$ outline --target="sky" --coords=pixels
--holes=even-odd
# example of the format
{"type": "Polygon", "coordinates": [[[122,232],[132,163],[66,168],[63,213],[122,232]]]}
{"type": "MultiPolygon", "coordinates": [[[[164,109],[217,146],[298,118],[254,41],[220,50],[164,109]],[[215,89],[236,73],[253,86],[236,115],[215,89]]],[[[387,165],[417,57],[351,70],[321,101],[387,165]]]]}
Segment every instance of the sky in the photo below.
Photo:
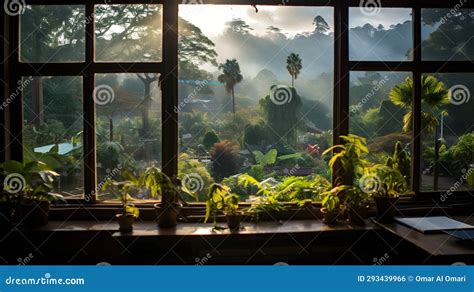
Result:
{"type": "MultiPolygon", "coordinates": [[[[278,6],[258,6],[258,13],[256,13],[255,8],[250,6],[236,5],[180,5],[180,16],[201,28],[205,34],[211,38],[221,33],[224,29],[225,23],[234,18],[240,18],[244,20],[254,29],[254,33],[260,35],[265,34],[266,28],[270,25],[280,28],[285,33],[291,36],[299,33],[313,31],[312,21],[316,15],[322,16],[333,30],[333,9],[330,7],[300,7],[278,6]]],[[[401,23],[411,19],[411,9],[389,8],[385,8],[373,15],[366,15],[358,8],[351,8],[350,13],[350,27],[360,26],[369,23],[376,27],[381,24],[387,28],[394,24],[401,23]]]]}

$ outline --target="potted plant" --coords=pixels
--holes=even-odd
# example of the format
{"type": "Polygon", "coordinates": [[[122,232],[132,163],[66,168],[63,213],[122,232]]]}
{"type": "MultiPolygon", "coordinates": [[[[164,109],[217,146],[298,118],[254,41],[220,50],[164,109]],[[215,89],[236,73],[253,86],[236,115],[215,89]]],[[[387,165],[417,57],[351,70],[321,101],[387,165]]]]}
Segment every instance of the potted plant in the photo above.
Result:
{"type": "Polygon", "coordinates": [[[347,220],[349,224],[354,225],[361,226],[365,225],[365,221],[368,217],[368,211],[370,204],[370,193],[363,190],[358,186],[347,186],[344,192],[344,206],[348,220],[347,220]]]}
{"type": "Polygon", "coordinates": [[[217,224],[217,214],[222,210],[226,218],[227,223],[230,230],[234,230],[239,228],[242,218],[243,212],[238,210],[239,206],[238,202],[239,198],[237,195],[231,193],[229,187],[219,184],[215,183],[211,185],[206,203],[206,213],[205,222],[207,222],[211,216],[213,219],[214,228],[220,228],[217,224]]]}
{"type": "Polygon", "coordinates": [[[339,181],[344,181],[346,184],[340,183],[329,192],[338,198],[339,202],[344,204],[349,223],[357,225],[364,225],[364,220],[367,216],[368,201],[370,194],[361,189],[358,185],[354,183],[368,165],[368,162],[362,157],[369,152],[366,143],[366,139],[355,135],[349,135],[340,137],[345,143],[340,145],[335,145],[326,150],[323,155],[330,153],[335,152],[329,161],[329,165],[333,174],[339,173],[339,181]],[[338,167],[342,167],[344,174],[342,175],[338,167]]]}
{"type": "Polygon", "coordinates": [[[181,181],[177,179],[173,180],[160,170],[159,168],[153,166],[148,168],[147,168],[140,178],[140,185],[145,187],[151,191],[152,198],[161,198],[161,202],[154,205],[157,214],[159,227],[166,228],[171,228],[176,226],[178,221],[178,217],[180,213],[183,201],[180,196],[180,193],[183,192],[195,198],[196,194],[189,191],[184,187],[181,186],[181,181]]]}
{"type": "Polygon", "coordinates": [[[372,193],[377,209],[377,220],[381,222],[392,222],[396,213],[396,208],[395,206],[401,195],[409,195],[413,194],[409,190],[405,179],[399,170],[383,165],[377,164],[367,170],[367,175],[372,175],[376,177],[376,182],[380,186],[367,186],[368,189],[373,189],[372,193]]]}
{"type": "Polygon", "coordinates": [[[110,190],[114,195],[118,195],[121,202],[121,208],[120,212],[116,215],[119,225],[119,230],[122,232],[131,232],[133,229],[133,225],[134,221],[138,218],[139,214],[139,209],[129,202],[133,200],[133,197],[129,194],[134,190],[139,190],[139,180],[130,173],[126,172],[122,175],[129,180],[121,182],[119,182],[112,180],[108,180],[102,187],[103,190],[110,190]]]}
{"type": "Polygon", "coordinates": [[[344,190],[345,186],[337,186],[331,190],[323,193],[322,196],[322,207],[320,210],[323,218],[323,222],[329,225],[336,224],[338,218],[341,213],[341,204],[340,193],[344,190]]]}
{"type": "Polygon", "coordinates": [[[52,183],[55,176],[59,176],[49,166],[40,161],[33,161],[25,163],[11,160],[0,164],[1,176],[4,182],[2,192],[2,200],[9,208],[4,205],[3,209],[10,214],[2,214],[8,219],[11,214],[12,210],[19,213],[19,220],[27,226],[32,227],[44,226],[48,223],[49,209],[52,202],[65,201],[61,195],[52,193],[52,183]]]}

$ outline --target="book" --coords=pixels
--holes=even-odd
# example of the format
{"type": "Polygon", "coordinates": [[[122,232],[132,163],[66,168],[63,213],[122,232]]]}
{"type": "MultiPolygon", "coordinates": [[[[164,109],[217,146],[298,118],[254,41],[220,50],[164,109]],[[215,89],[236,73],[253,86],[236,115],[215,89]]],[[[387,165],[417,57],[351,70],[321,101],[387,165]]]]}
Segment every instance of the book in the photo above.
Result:
{"type": "Polygon", "coordinates": [[[434,217],[416,217],[410,218],[400,217],[396,217],[395,220],[400,223],[416,230],[423,233],[430,233],[446,231],[451,230],[457,230],[474,229],[474,226],[470,225],[464,223],[445,216],[438,216],[434,217]]]}

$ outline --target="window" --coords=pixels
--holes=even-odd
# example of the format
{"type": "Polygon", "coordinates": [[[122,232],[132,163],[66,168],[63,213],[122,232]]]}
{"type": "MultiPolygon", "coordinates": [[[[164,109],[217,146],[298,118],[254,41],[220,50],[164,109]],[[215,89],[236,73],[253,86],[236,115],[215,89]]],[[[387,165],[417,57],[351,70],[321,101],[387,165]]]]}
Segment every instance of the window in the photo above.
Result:
{"type": "MultiPolygon", "coordinates": [[[[369,9],[349,1],[310,1],[314,6],[297,1],[271,6],[268,0],[249,1],[249,5],[230,5],[225,0],[212,0],[213,5],[184,5],[179,1],[150,1],[132,0],[109,4],[97,0],[71,5],[66,1],[37,0],[18,12],[20,17],[7,16],[3,33],[7,57],[3,78],[9,90],[2,107],[5,111],[4,153],[9,159],[24,160],[39,155],[68,160],[62,167],[56,168],[61,175],[55,183],[55,190],[76,199],[85,193],[85,199],[112,199],[98,189],[101,181],[115,175],[114,169],[119,166],[139,172],[150,164],[160,165],[168,175],[178,175],[187,183],[197,183],[201,201],[211,182],[225,179],[242,170],[264,179],[267,171],[274,171],[281,177],[294,173],[320,175],[331,178],[319,154],[334,143],[340,143],[340,135],[355,133],[364,136],[377,150],[370,159],[381,162],[390,149],[383,146],[384,140],[400,139],[410,152],[413,190],[437,198],[472,169],[472,161],[455,159],[456,152],[461,151],[464,158],[472,156],[472,62],[474,53],[472,36],[473,22],[472,3],[452,1],[434,4],[424,0],[414,5],[406,1],[380,0],[381,6],[369,9]],[[426,102],[422,86],[428,81],[440,85],[445,92],[439,106],[426,102]],[[405,107],[393,102],[390,94],[394,87],[410,83],[413,94],[405,107]],[[276,149],[277,158],[258,162],[254,153],[267,154],[276,149]],[[213,167],[213,160],[223,157],[230,160],[213,167]],[[407,123],[402,117],[412,112],[411,122],[407,123]]],[[[463,181],[456,193],[470,195],[469,189],[463,181]]]]}
{"type": "Polygon", "coordinates": [[[412,60],[411,51],[413,47],[413,42],[411,9],[401,8],[384,8],[378,7],[372,10],[356,7],[349,9],[349,51],[351,60],[364,61],[397,61],[412,60]]]}
{"type": "MultiPolygon", "coordinates": [[[[332,145],[332,130],[334,58],[333,9],[328,7],[258,7],[258,13],[251,6],[209,5],[180,5],[179,103],[176,109],[179,113],[180,139],[179,173],[188,188],[199,193],[199,200],[205,200],[211,182],[234,183],[236,174],[248,173],[260,181],[271,178],[281,181],[290,176],[321,175],[330,180],[330,172],[325,161],[321,156],[322,152],[332,145]],[[267,155],[268,159],[258,159],[259,155],[267,155]],[[298,18],[298,26],[293,20],[298,18]]],[[[242,189],[234,188],[242,201],[247,200],[249,195],[242,189]]]]}
{"type": "Polygon", "coordinates": [[[24,122],[23,129],[23,145],[24,159],[29,161],[34,160],[39,160],[43,161],[53,168],[60,176],[54,181],[54,191],[62,194],[67,197],[79,197],[84,193],[83,182],[83,143],[82,139],[83,123],[83,116],[82,78],[66,76],[29,76],[22,79],[23,93],[24,122]]]}
{"type": "Polygon", "coordinates": [[[431,90],[425,90],[425,101],[422,108],[423,115],[422,142],[422,190],[429,191],[465,191],[470,189],[466,181],[466,177],[474,172],[474,127],[472,114],[474,110],[474,102],[470,96],[474,89],[473,74],[443,74],[423,74],[424,85],[433,82],[438,82],[438,86],[431,90]]]}
{"type": "Polygon", "coordinates": [[[388,157],[393,155],[394,151],[394,145],[400,141],[405,149],[410,153],[411,135],[411,119],[405,120],[405,116],[412,116],[412,105],[413,95],[411,91],[405,92],[409,96],[399,96],[397,91],[394,90],[395,87],[405,86],[413,81],[410,73],[400,72],[351,72],[350,101],[350,133],[366,138],[368,147],[370,152],[368,158],[370,162],[385,164],[388,157]],[[404,101],[404,105],[399,103],[400,99],[404,101]]]}
{"type": "Polygon", "coordinates": [[[26,7],[24,14],[21,15],[20,36],[20,57],[22,62],[38,62],[45,63],[52,62],[56,63],[61,62],[80,62],[85,60],[85,19],[84,15],[85,11],[84,6],[72,5],[35,5],[26,7]]]}

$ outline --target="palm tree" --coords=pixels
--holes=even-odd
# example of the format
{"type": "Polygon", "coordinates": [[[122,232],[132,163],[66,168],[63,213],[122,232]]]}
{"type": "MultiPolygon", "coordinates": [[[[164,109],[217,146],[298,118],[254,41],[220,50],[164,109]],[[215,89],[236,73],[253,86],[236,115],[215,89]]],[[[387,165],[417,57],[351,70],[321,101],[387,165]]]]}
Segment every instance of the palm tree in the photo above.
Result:
{"type": "Polygon", "coordinates": [[[294,87],[294,83],[295,81],[298,77],[302,68],[302,61],[300,57],[299,58],[299,54],[292,53],[288,56],[287,61],[287,69],[292,78],[292,87],[294,87]]]}
{"type": "Polygon", "coordinates": [[[243,76],[241,74],[240,67],[236,59],[231,60],[227,59],[225,63],[219,64],[218,68],[224,73],[218,76],[218,81],[225,84],[226,91],[231,94],[232,101],[233,107],[233,113],[235,116],[235,90],[234,92],[235,85],[239,83],[243,80],[243,76]]]}
{"type": "MultiPolygon", "coordinates": [[[[428,75],[422,75],[422,94],[421,98],[423,111],[421,113],[422,126],[429,133],[434,133],[438,125],[437,115],[432,114],[434,111],[438,111],[442,106],[449,103],[449,95],[444,83],[437,80],[434,76],[428,75]]],[[[413,78],[407,77],[405,81],[398,85],[394,86],[390,92],[389,97],[392,102],[399,107],[408,111],[403,118],[403,132],[410,132],[412,128],[413,110],[412,112],[413,98],[413,78]]]]}

